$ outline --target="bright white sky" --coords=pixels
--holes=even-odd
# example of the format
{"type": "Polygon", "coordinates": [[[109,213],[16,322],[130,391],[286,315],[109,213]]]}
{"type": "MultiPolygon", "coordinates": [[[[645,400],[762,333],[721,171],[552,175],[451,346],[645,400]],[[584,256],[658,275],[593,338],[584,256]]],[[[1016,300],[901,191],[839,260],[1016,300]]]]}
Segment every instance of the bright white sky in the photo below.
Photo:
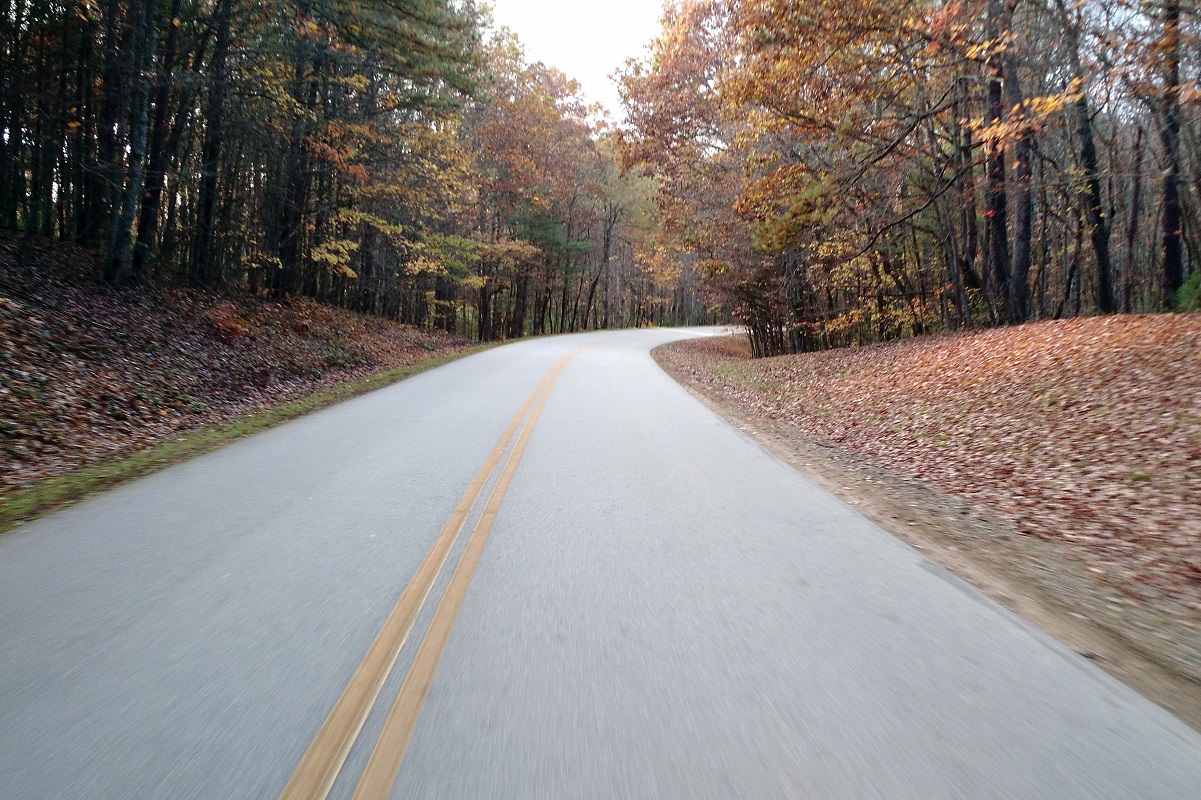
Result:
{"type": "Polygon", "coordinates": [[[493,6],[496,25],[511,28],[523,45],[529,62],[541,61],[557,68],[579,82],[588,101],[602,102],[616,120],[622,117],[618,93],[609,76],[629,58],[642,56],[644,48],[659,32],[659,21],[662,11],[661,0],[487,0],[493,6]]]}

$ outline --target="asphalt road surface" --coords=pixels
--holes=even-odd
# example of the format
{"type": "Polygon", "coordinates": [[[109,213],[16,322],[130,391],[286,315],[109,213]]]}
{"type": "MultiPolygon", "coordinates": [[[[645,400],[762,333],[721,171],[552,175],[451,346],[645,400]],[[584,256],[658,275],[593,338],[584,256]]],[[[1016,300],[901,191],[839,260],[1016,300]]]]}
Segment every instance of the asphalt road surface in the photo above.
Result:
{"type": "Polygon", "coordinates": [[[650,330],[556,337],[496,348],[226,447],[0,536],[0,798],[273,798],[277,797],[514,798],[1201,798],[1201,735],[943,571],[765,452],[674,384],[648,357],[651,346],[700,331],[650,330]]]}

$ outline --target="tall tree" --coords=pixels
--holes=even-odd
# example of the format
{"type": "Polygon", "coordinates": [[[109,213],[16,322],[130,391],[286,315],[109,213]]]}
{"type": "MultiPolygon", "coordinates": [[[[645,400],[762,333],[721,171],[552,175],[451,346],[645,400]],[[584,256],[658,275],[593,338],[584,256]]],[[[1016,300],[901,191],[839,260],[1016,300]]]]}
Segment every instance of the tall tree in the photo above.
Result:
{"type": "Polygon", "coordinates": [[[205,112],[205,126],[201,151],[198,210],[192,260],[193,284],[212,289],[218,288],[221,278],[221,271],[214,249],[219,166],[222,152],[229,85],[227,62],[230,42],[234,0],[216,0],[212,26],[214,33],[213,51],[209,66],[209,86],[205,112]]]}
{"type": "Polygon", "coordinates": [[[1086,17],[1083,7],[1076,3],[1070,10],[1065,0],[1055,0],[1055,6],[1066,45],[1077,95],[1073,102],[1073,110],[1080,162],[1083,172],[1083,204],[1096,266],[1096,302],[1098,310],[1105,314],[1114,313],[1117,309],[1114,293],[1113,274],[1110,252],[1110,222],[1104,211],[1101,183],[1101,170],[1092,123],[1093,114],[1089,100],[1089,87],[1082,57],[1082,33],[1086,17]]]}
{"type": "Polygon", "coordinates": [[[142,198],[149,119],[151,68],[155,60],[158,37],[156,26],[158,0],[141,0],[131,6],[136,16],[132,31],[131,81],[133,88],[129,113],[129,139],[126,174],[123,189],[117,196],[119,200],[119,211],[113,218],[105,264],[105,279],[112,285],[121,285],[129,276],[132,260],[131,237],[135,214],[142,198]]]}
{"type": "Polygon", "coordinates": [[[1170,308],[1183,282],[1183,223],[1179,183],[1181,167],[1180,159],[1181,65],[1181,5],[1179,0],[1164,0],[1162,7],[1162,36],[1160,45],[1162,62],[1162,85],[1160,101],[1160,133],[1164,162],[1162,176],[1162,290],[1164,307],[1170,308]]]}

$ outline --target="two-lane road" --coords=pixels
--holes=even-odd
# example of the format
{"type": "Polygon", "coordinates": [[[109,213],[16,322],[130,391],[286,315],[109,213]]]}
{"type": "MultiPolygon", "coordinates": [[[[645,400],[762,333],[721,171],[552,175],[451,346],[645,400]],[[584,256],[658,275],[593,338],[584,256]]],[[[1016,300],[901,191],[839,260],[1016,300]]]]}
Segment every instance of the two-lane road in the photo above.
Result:
{"type": "Polygon", "coordinates": [[[648,357],[651,346],[695,332],[656,330],[555,337],[496,348],[237,443],[0,536],[0,798],[274,798],[283,793],[350,797],[451,798],[1201,798],[1201,736],[986,599],[764,452],[681,390],[648,357]]]}

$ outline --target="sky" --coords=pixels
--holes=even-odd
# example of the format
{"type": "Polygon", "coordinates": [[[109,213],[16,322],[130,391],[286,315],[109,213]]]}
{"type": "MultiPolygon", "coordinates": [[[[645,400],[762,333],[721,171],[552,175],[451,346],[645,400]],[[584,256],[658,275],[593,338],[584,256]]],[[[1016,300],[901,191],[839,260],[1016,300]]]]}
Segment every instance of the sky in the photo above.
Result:
{"type": "Polygon", "coordinates": [[[617,90],[608,77],[629,58],[641,56],[645,45],[658,34],[662,7],[660,0],[487,0],[493,6],[496,23],[512,29],[524,46],[529,62],[541,61],[556,68],[580,83],[586,99],[604,104],[614,118],[620,119],[622,115],[617,90]]]}

